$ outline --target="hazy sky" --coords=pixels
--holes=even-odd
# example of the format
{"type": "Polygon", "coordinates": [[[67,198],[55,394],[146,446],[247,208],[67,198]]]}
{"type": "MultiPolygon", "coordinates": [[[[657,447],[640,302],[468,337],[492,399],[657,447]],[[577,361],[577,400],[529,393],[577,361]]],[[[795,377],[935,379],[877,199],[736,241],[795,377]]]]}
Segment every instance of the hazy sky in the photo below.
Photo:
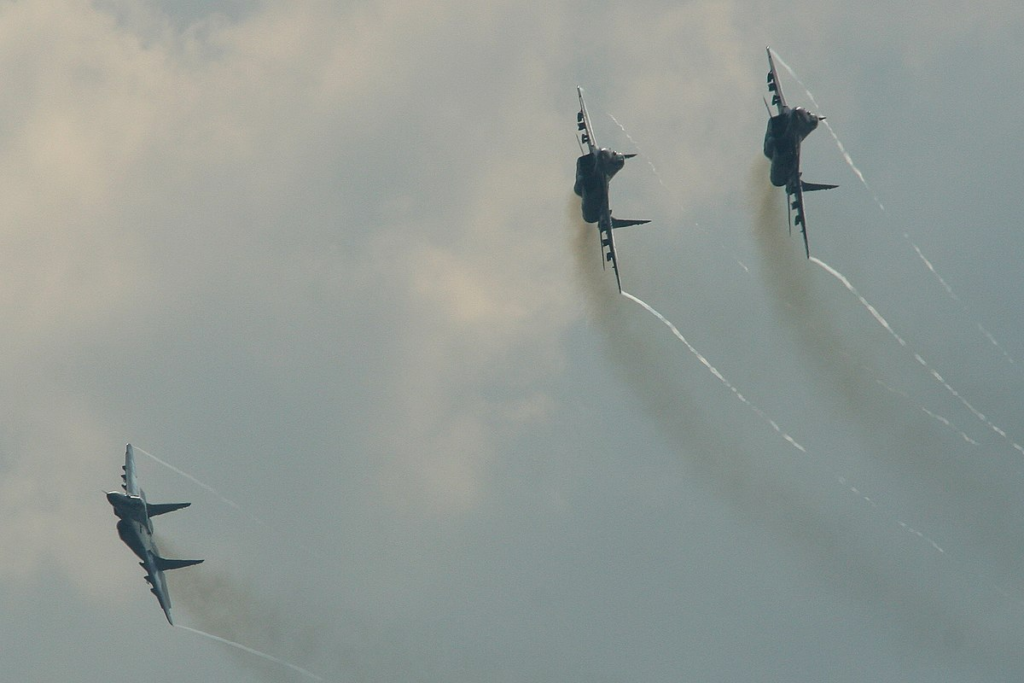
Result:
{"type": "Polygon", "coordinates": [[[1019,681],[1024,675],[1024,447],[1019,415],[1024,389],[1022,236],[1024,7],[1017,0],[847,3],[836,0],[667,2],[198,2],[36,0],[0,3],[0,383],[5,412],[0,427],[0,672],[11,681],[299,681],[300,674],[167,625],[101,492],[117,487],[127,441],[199,479],[220,496],[141,456],[139,478],[152,502],[192,501],[192,508],[156,520],[165,554],[207,562],[169,575],[177,621],[285,659],[335,682],[1019,681]],[[804,143],[804,178],[842,187],[806,197],[812,255],[848,279],[855,296],[787,234],[783,192],[767,185],[764,45],[772,45],[817,99],[780,68],[787,100],[823,112],[871,188],[861,183],[823,126],[804,143]],[[617,238],[623,287],[675,323],[694,353],[640,305],[616,295],[613,274],[601,271],[596,230],[580,226],[574,184],[576,84],[583,85],[599,143],[638,154],[611,186],[616,215],[653,220],[617,238]]]}

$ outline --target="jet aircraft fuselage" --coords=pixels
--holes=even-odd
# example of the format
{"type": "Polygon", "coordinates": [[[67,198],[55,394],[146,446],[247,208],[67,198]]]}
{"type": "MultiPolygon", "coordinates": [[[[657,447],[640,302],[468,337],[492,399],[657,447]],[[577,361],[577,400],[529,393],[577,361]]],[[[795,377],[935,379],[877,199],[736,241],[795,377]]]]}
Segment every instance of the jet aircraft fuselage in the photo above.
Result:
{"type": "Polygon", "coordinates": [[[783,106],[779,114],[771,117],[768,122],[764,142],[764,154],[771,161],[770,178],[773,185],[778,187],[791,186],[799,181],[800,145],[805,138],[817,128],[819,122],[823,117],[816,116],[801,107],[791,108],[783,106]]]}
{"type": "Polygon", "coordinates": [[[613,151],[607,148],[600,148],[592,154],[588,153],[579,157],[577,161],[574,193],[582,199],[582,213],[584,221],[588,223],[597,223],[608,209],[609,203],[609,186],[611,178],[624,166],[627,156],[613,151]]]}
{"type": "Polygon", "coordinates": [[[763,147],[764,154],[770,161],[770,180],[773,186],[786,188],[790,228],[794,225],[799,226],[803,238],[806,256],[810,258],[803,197],[804,192],[831,189],[837,185],[805,182],[801,179],[800,160],[801,143],[826,117],[814,115],[801,107],[790,108],[786,103],[775,67],[771,49],[766,47],[769,66],[767,77],[767,87],[772,96],[771,106],[764,100],[769,116],[763,147]],[[776,113],[772,114],[772,106],[777,108],[776,113]]]}
{"type": "Polygon", "coordinates": [[[622,292],[615,249],[613,229],[644,224],[648,220],[634,220],[613,218],[610,206],[609,193],[610,180],[623,167],[626,160],[635,156],[635,154],[622,154],[597,145],[583,98],[582,88],[577,87],[580,107],[577,117],[578,142],[583,153],[577,160],[574,193],[581,198],[582,217],[586,223],[597,224],[604,263],[611,263],[616,279],[618,290],[622,292]]]}
{"type": "Polygon", "coordinates": [[[147,572],[145,577],[165,614],[168,622],[173,625],[170,599],[164,571],[199,564],[203,560],[176,560],[162,557],[153,537],[153,526],[151,517],[187,507],[190,503],[149,504],[146,500],[145,493],[138,485],[132,445],[126,447],[126,458],[122,476],[124,493],[113,491],[106,494],[108,502],[112,505],[114,513],[118,518],[117,531],[120,538],[140,560],[140,566],[147,572]]]}

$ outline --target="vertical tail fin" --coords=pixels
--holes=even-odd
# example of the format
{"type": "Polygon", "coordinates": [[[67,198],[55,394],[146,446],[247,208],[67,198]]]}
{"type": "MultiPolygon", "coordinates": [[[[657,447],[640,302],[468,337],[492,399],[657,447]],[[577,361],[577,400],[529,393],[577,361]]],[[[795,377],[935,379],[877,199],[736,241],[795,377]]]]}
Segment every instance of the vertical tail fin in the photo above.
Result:
{"type": "Polygon", "coordinates": [[[125,463],[122,468],[123,472],[122,474],[123,488],[127,494],[135,496],[141,495],[137,479],[133,449],[130,443],[126,445],[125,463]]]}

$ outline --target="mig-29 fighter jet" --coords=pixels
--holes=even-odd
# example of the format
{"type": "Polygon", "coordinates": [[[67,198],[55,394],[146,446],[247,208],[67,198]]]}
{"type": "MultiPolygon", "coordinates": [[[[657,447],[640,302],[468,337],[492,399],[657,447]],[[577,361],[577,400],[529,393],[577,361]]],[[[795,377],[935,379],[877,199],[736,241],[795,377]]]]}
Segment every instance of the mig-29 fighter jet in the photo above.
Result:
{"type": "Polygon", "coordinates": [[[579,143],[582,151],[585,144],[587,149],[577,160],[574,191],[582,200],[582,216],[586,223],[597,223],[604,259],[602,263],[610,262],[615,273],[618,289],[622,292],[612,229],[649,223],[649,220],[625,220],[612,217],[609,200],[609,181],[623,166],[626,159],[632,158],[636,154],[621,154],[606,148],[597,147],[582,94],[582,89],[578,86],[580,109],[577,116],[579,143]]]}
{"type": "Polygon", "coordinates": [[[778,79],[770,48],[766,48],[770,69],[767,76],[768,89],[773,95],[771,104],[777,107],[778,115],[773,115],[766,99],[765,103],[770,116],[764,141],[764,154],[771,162],[770,178],[773,186],[786,188],[790,230],[794,224],[799,226],[804,239],[806,255],[809,259],[809,248],[804,211],[803,192],[830,189],[838,185],[808,183],[802,181],[800,167],[800,144],[826,117],[812,114],[801,107],[791,108],[787,106],[778,79]]]}
{"type": "Polygon", "coordinates": [[[162,558],[153,539],[152,517],[187,507],[190,503],[151,504],[146,501],[145,494],[138,484],[132,445],[128,443],[122,477],[124,494],[114,491],[106,494],[118,518],[117,529],[119,536],[140,559],[140,565],[147,572],[145,577],[165,614],[168,622],[173,625],[170,599],[164,575],[164,571],[200,564],[204,560],[179,560],[162,558]]]}

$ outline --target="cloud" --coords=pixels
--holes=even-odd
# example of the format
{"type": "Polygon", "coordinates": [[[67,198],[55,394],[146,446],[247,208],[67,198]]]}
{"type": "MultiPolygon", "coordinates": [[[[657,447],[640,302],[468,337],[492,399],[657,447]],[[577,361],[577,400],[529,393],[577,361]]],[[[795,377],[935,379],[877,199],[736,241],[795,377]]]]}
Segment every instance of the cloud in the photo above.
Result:
{"type": "MultiPolygon", "coordinates": [[[[978,651],[1008,662],[1001,645],[977,646],[997,626],[986,576],[1010,577],[1019,549],[1009,475],[993,458],[970,461],[954,448],[934,455],[959,462],[934,475],[916,436],[865,408],[859,419],[878,439],[853,438],[842,395],[859,347],[828,381],[829,329],[811,325],[812,342],[791,344],[800,317],[722,255],[759,267],[742,193],[746,168],[763,135],[764,43],[776,44],[802,74],[829,73],[822,105],[836,125],[877,119],[879,89],[905,97],[909,112],[939,111],[902,70],[876,69],[894,55],[929,50],[905,13],[876,32],[887,51],[866,53],[855,38],[876,21],[856,10],[820,3],[781,10],[768,4],[700,2],[578,8],[541,2],[469,5],[454,2],[214,4],[173,14],[160,4],[113,0],[101,3],[8,3],[0,7],[0,315],[6,328],[0,399],[10,408],[0,435],[4,527],[0,532],[0,578],[28,595],[45,565],[89,600],[136,600],[156,612],[98,491],[115,486],[124,442],[132,440],[213,484],[331,558],[330,573],[302,583],[323,602],[354,607],[317,615],[344,644],[362,637],[346,625],[366,614],[409,671],[447,672],[468,658],[517,680],[599,663],[679,677],[669,642],[690,642],[681,614],[701,613],[697,623],[736,628],[733,641],[691,653],[697,668],[748,676],[757,652],[771,650],[779,668],[850,671],[821,638],[861,642],[873,656],[914,669],[946,634],[968,648],[934,660],[969,670],[978,651]],[[619,243],[625,283],[677,321],[726,375],[821,457],[773,451],[771,432],[670,341],[636,346],[583,321],[596,318],[625,338],[666,333],[587,297],[613,291],[609,272],[581,290],[563,216],[577,148],[572,140],[576,83],[584,85],[602,144],[634,151],[606,113],[615,113],[660,175],[638,158],[615,182],[615,212],[655,220],[619,243]],[[848,467],[885,495],[896,518],[912,520],[968,561],[939,565],[911,534],[877,519],[830,475],[848,467]],[[704,495],[748,506],[732,516],[711,504],[692,515],[680,502],[704,495]],[[637,650],[602,647],[623,623],[636,625],[637,650]],[[690,449],[684,477],[662,452],[676,442],[690,449]],[[916,457],[875,458],[878,447],[910,444],[916,457]],[[608,595],[627,596],[612,614],[592,606],[608,595]],[[722,606],[739,594],[749,597],[733,621],[722,606]],[[944,493],[932,485],[959,475],[964,484],[944,493]],[[764,595],[800,595],[782,607],[764,595]]],[[[197,495],[192,515],[165,521],[160,530],[209,561],[195,572],[237,560],[247,574],[289,582],[302,557],[274,557],[274,543],[246,528],[216,526],[197,495]]],[[[872,169],[920,158],[916,141],[953,140],[938,116],[920,116],[910,137],[899,116],[860,136],[872,169]]],[[[845,272],[892,279],[869,224],[832,234],[845,272]]],[[[809,310],[835,310],[778,260],[775,272],[809,310]]],[[[924,179],[905,207],[940,215],[952,206],[924,179]]],[[[153,488],[190,500],[188,483],[149,472],[153,488]]],[[[839,190],[814,212],[823,227],[854,193],[839,190]]],[[[938,221],[925,234],[955,245],[959,229],[938,221]]],[[[919,60],[923,84],[946,77],[931,58],[919,60]]],[[[291,629],[296,603],[267,590],[291,629]]],[[[593,232],[578,252],[600,273],[593,232]]],[[[165,636],[132,633],[159,658],[165,636]]],[[[890,287],[891,297],[914,307],[919,293],[890,287]]],[[[966,35],[942,26],[944,51],[966,35]]],[[[906,368],[887,356],[883,367],[905,380],[906,368]]],[[[845,333],[853,314],[839,310],[835,329],[845,333]]],[[[1011,300],[1013,277],[993,274],[1011,300]]],[[[358,672],[372,679],[377,654],[358,672]]],[[[800,254],[781,228],[781,248],[800,254]]]]}

